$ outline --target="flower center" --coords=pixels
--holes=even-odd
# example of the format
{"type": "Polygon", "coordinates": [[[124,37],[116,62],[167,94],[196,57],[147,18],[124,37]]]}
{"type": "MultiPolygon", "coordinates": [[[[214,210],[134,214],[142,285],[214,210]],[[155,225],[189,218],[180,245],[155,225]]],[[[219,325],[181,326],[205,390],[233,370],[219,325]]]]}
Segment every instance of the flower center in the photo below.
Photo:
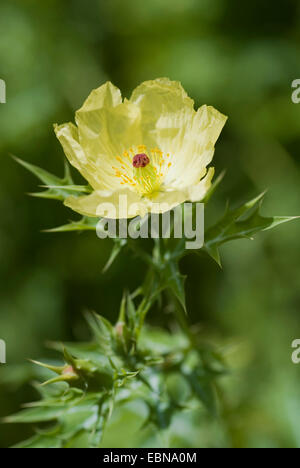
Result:
{"type": "Polygon", "coordinates": [[[142,196],[151,197],[160,190],[160,188],[168,171],[172,164],[171,161],[171,157],[169,153],[165,154],[157,148],[148,150],[145,145],[132,146],[129,150],[124,151],[121,156],[116,156],[116,165],[112,167],[115,172],[116,177],[120,178],[120,184],[123,185],[128,186],[133,190],[141,194],[142,196]]]}
{"type": "Polygon", "coordinates": [[[135,168],[143,168],[147,166],[150,162],[150,160],[148,156],[144,153],[139,153],[141,154],[136,154],[133,158],[132,163],[135,168]]]}

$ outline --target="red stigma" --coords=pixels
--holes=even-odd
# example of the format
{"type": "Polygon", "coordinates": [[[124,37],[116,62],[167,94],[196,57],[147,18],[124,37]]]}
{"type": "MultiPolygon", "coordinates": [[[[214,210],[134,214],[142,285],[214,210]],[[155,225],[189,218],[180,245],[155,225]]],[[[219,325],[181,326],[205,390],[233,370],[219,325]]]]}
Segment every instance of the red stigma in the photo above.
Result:
{"type": "Polygon", "coordinates": [[[150,162],[150,160],[148,156],[144,153],[139,153],[141,154],[136,154],[133,158],[132,163],[135,168],[142,168],[147,166],[150,162]]]}

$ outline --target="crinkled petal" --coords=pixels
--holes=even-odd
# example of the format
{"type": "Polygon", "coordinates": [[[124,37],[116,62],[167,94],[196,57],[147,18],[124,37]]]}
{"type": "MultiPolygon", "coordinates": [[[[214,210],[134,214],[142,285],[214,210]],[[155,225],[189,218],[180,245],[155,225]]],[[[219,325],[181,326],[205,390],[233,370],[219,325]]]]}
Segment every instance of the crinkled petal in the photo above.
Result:
{"type": "Polygon", "coordinates": [[[180,151],[173,160],[173,163],[167,175],[165,183],[178,187],[185,187],[193,185],[199,182],[201,178],[205,175],[207,165],[212,161],[214,153],[214,146],[227,119],[228,118],[212,107],[204,105],[198,109],[193,118],[190,126],[186,126],[184,140],[180,151]]]}
{"type": "Polygon", "coordinates": [[[101,179],[101,174],[97,174],[96,168],[92,161],[88,159],[83,148],[79,142],[78,128],[74,124],[70,123],[67,123],[62,125],[54,125],[54,129],[57,137],[61,144],[64,150],[66,156],[70,162],[85,178],[90,184],[94,188],[101,187],[102,182],[101,179]]]}
{"type": "Polygon", "coordinates": [[[211,106],[204,105],[195,112],[193,100],[189,98],[179,82],[171,81],[166,78],[143,82],[134,91],[130,100],[141,108],[141,132],[146,145],[152,147],[156,146],[165,153],[169,153],[172,164],[165,178],[165,184],[178,189],[198,183],[205,174],[207,165],[212,161],[214,153],[214,146],[227,118],[211,106]]]}
{"type": "Polygon", "coordinates": [[[174,190],[159,192],[151,199],[143,197],[132,191],[127,189],[113,192],[109,191],[95,191],[90,195],[78,197],[70,197],[65,201],[65,205],[77,212],[83,215],[91,217],[102,217],[114,219],[125,218],[132,218],[138,216],[144,217],[146,213],[163,213],[170,210],[188,199],[188,193],[174,190]]]}
{"type": "Polygon", "coordinates": [[[180,147],[184,136],[184,127],[191,121],[193,114],[194,101],[189,97],[179,82],[170,80],[166,78],[162,78],[154,80],[147,81],[138,86],[133,92],[129,101],[139,107],[141,111],[141,131],[143,143],[149,147],[153,147],[158,146],[161,151],[168,152],[172,152],[180,147]]]}
{"type": "Polygon", "coordinates": [[[115,171],[114,167],[120,168],[120,163],[117,157],[119,157],[134,144],[142,144],[140,133],[140,109],[127,100],[122,103],[121,92],[109,82],[97,89],[93,91],[82,107],[76,114],[76,121],[79,131],[79,139],[89,161],[93,164],[103,183],[102,187],[106,189],[121,189],[120,184],[121,180],[115,177],[115,171]]]}
{"type": "Polygon", "coordinates": [[[131,102],[138,105],[141,109],[143,114],[143,118],[147,117],[156,120],[163,112],[176,113],[184,108],[193,109],[194,102],[187,94],[179,81],[172,81],[167,78],[158,78],[158,79],[146,81],[142,83],[134,90],[130,99],[131,102]],[[155,115],[152,114],[154,110],[155,115]]]}
{"type": "Polygon", "coordinates": [[[122,189],[124,190],[114,192],[110,191],[96,191],[89,195],[76,198],[77,197],[70,197],[65,201],[65,205],[77,212],[83,215],[91,217],[102,217],[114,219],[127,218],[132,218],[138,216],[138,215],[142,217],[149,211],[149,202],[147,199],[143,200],[138,194],[128,189],[122,189]]]}
{"type": "Polygon", "coordinates": [[[186,191],[174,190],[167,190],[169,191],[164,191],[156,193],[151,199],[151,205],[149,211],[152,213],[163,213],[170,210],[184,202],[188,199],[188,194],[186,191]]]}
{"type": "Polygon", "coordinates": [[[188,193],[188,199],[193,202],[201,201],[205,196],[211,185],[211,182],[215,172],[214,168],[209,168],[209,169],[206,175],[199,183],[194,185],[189,188],[188,193]]]}
{"type": "Polygon", "coordinates": [[[104,108],[116,107],[122,103],[121,91],[115,86],[111,82],[107,82],[98,88],[93,90],[88,97],[79,111],[80,112],[91,113],[96,112],[104,108]]]}

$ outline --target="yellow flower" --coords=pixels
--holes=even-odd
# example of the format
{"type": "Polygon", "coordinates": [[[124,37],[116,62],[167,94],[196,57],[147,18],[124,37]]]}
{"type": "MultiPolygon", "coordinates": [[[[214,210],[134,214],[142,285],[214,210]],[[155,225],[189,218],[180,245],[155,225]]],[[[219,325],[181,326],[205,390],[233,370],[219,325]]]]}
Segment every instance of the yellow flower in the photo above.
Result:
{"type": "Polygon", "coordinates": [[[121,218],[130,218],[139,215],[143,217],[146,213],[162,213],[186,201],[201,201],[209,188],[214,172],[213,168],[206,170],[213,157],[215,144],[227,118],[212,107],[204,105],[195,112],[193,100],[189,98],[180,83],[164,78],[143,82],[134,90],[130,100],[122,99],[120,90],[109,82],[92,92],[80,110],[76,112],[76,125],[69,123],[54,127],[56,134],[70,163],[82,174],[92,187],[93,192],[87,196],[71,197],[64,203],[78,213],[92,217],[121,218]]]}

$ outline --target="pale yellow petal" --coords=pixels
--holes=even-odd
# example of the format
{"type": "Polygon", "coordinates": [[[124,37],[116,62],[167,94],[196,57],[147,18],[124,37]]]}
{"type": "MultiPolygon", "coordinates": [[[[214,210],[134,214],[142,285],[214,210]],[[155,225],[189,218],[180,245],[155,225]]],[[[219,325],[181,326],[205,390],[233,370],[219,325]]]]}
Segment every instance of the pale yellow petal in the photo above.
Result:
{"type": "Polygon", "coordinates": [[[93,163],[93,162],[88,159],[83,148],[79,142],[78,129],[73,123],[67,123],[62,125],[54,125],[54,130],[58,139],[62,146],[66,156],[71,164],[81,173],[90,184],[94,188],[98,188],[101,184],[101,179],[97,173],[96,168],[93,163]]]}
{"type": "Polygon", "coordinates": [[[133,93],[130,100],[141,108],[141,130],[145,144],[151,147],[157,147],[166,154],[170,154],[171,165],[165,177],[164,183],[167,186],[179,189],[198,183],[205,174],[207,165],[213,160],[214,146],[227,118],[211,106],[202,106],[196,113],[193,100],[189,98],[179,82],[172,81],[163,78],[142,83],[133,93]]]}
{"type": "Polygon", "coordinates": [[[139,107],[141,111],[141,131],[143,139],[145,145],[152,147],[158,146],[161,151],[168,152],[172,152],[181,144],[184,134],[184,128],[187,123],[190,122],[193,114],[194,101],[189,97],[179,82],[170,80],[166,78],[162,78],[154,80],[147,81],[138,86],[133,92],[130,101],[139,107]]]}
{"type": "Polygon", "coordinates": [[[211,106],[203,105],[198,109],[195,117],[194,118],[192,131],[197,133],[201,129],[201,134],[198,143],[204,146],[210,145],[214,146],[226,122],[228,117],[224,115],[217,110],[211,106]]]}
{"type": "Polygon", "coordinates": [[[103,108],[109,108],[114,107],[122,103],[122,98],[120,90],[110,82],[106,82],[106,83],[91,92],[89,96],[84,103],[79,112],[83,112],[87,113],[90,112],[94,112],[103,108]]]}
{"type": "Polygon", "coordinates": [[[207,192],[211,186],[211,182],[215,172],[214,168],[209,168],[209,169],[206,176],[198,183],[190,187],[188,191],[188,199],[193,202],[202,201],[205,196],[207,192]]]}
{"type": "Polygon", "coordinates": [[[120,168],[121,164],[117,158],[122,157],[124,151],[129,149],[133,144],[142,144],[139,127],[140,119],[140,109],[127,100],[123,102],[120,91],[109,82],[97,89],[93,91],[82,107],[76,114],[76,121],[79,131],[79,139],[81,144],[84,148],[88,160],[92,162],[102,181],[102,188],[115,190],[123,188],[120,185],[120,179],[116,178],[114,167],[120,168]]]}
{"type": "Polygon", "coordinates": [[[83,215],[91,217],[102,217],[114,219],[127,218],[132,218],[138,216],[138,215],[142,217],[149,211],[149,201],[145,199],[144,201],[137,193],[127,189],[113,192],[111,191],[96,191],[89,195],[76,198],[77,197],[70,197],[65,201],[65,205],[77,212],[83,215]]]}
{"type": "Polygon", "coordinates": [[[206,172],[206,167],[212,161],[214,153],[214,146],[228,118],[212,107],[204,105],[194,114],[191,124],[184,127],[185,133],[183,143],[179,151],[173,159],[171,167],[166,179],[165,183],[177,187],[181,187],[193,185],[199,182],[206,172]]]}
{"type": "Polygon", "coordinates": [[[142,109],[144,116],[148,114],[149,118],[153,117],[153,110],[155,113],[155,121],[163,112],[168,112],[173,113],[185,107],[193,110],[194,102],[187,94],[179,81],[172,81],[167,78],[158,78],[158,79],[146,81],[142,83],[134,90],[130,99],[131,102],[138,105],[142,109]]]}
{"type": "Polygon", "coordinates": [[[161,191],[154,195],[151,199],[151,204],[148,210],[152,213],[163,213],[170,210],[184,202],[188,199],[188,193],[184,191],[176,190],[170,190],[166,191],[161,191]]]}

